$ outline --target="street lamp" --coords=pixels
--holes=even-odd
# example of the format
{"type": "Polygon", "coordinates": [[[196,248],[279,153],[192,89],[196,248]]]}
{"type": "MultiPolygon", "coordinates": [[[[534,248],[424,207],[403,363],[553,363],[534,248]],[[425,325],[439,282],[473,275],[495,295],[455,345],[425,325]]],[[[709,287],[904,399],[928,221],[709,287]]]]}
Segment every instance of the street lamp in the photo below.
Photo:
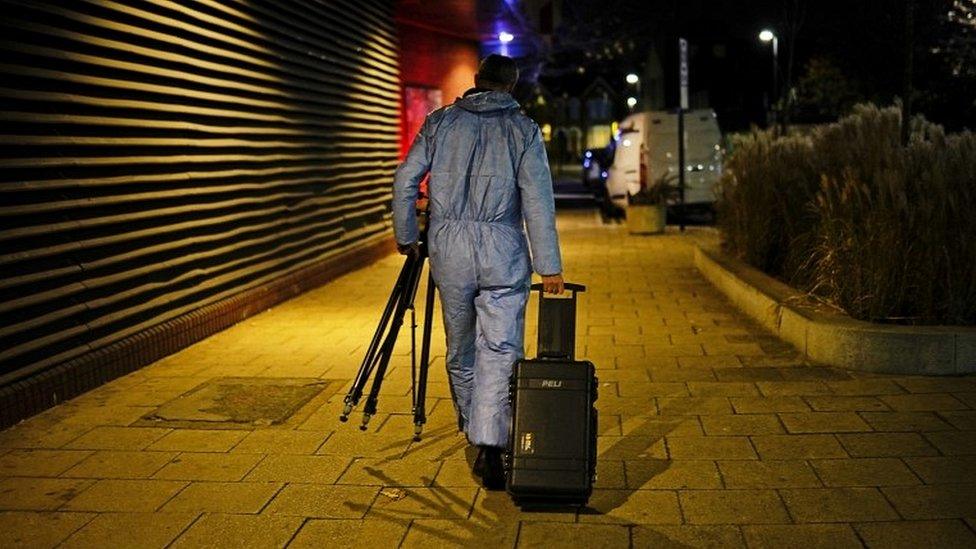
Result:
{"type": "MultiPolygon", "coordinates": [[[[635,86],[636,90],[636,94],[638,97],[642,97],[641,86],[641,82],[638,74],[634,73],[628,73],[625,78],[625,81],[629,84],[635,86]]],[[[636,105],[639,100],[635,97],[628,97],[627,102],[628,108],[629,106],[632,110],[636,105]]]]}
{"type": "Polygon", "coordinates": [[[634,73],[630,73],[626,75],[626,82],[630,84],[634,84],[638,83],[640,79],[638,75],[634,73]]]}
{"type": "Polygon", "coordinates": [[[636,97],[627,97],[626,104],[632,109],[635,107],[638,101],[636,97]]]}
{"type": "Polygon", "coordinates": [[[773,62],[773,104],[775,105],[779,98],[778,81],[778,37],[772,30],[764,29],[759,33],[759,39],[763,42],[772,44],[773,62]]]}
{"type": "Polygon", "coordinates": [[[514,40],[514,35],[508,32],[502,31],[504,32],[499,33],[498,37],[499,41],[503,44],[508,44],[514,40]]]}

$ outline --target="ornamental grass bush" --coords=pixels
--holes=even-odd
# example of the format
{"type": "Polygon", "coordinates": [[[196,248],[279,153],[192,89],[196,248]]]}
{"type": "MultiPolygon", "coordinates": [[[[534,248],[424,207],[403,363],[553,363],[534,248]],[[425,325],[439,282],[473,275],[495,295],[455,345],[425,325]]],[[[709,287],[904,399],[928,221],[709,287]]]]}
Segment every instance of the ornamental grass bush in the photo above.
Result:
{"type": "Polygon", "coordinates": [[[856,318],[873,321],[919,324],[976,324],[976,136],[969,132],[946,135],[942,128],[919,117],[913,120],[909,145],[900,144],[900,109],[861,105],[839,122],[815,128],[809,135],[778,136],[762,130],[737,138],[722,182],[719,202],[720,224],[726,249],[752,265],[846,311],[856,318]]]}

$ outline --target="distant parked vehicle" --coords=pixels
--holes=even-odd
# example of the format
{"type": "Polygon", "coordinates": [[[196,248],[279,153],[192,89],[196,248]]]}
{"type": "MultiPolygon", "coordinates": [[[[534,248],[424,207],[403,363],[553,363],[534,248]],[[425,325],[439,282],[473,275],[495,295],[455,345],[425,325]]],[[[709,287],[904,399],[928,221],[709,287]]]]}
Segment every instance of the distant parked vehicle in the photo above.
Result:
{"type": "MultiPolygon", "coordinates": [[[[676,112],[651,111],[631,114],[620,123],[616,149],[612,162],[607,170],[606,187],[610,199],[616,207],[625,208],[631,195],[637,194],[641,188],[660,178],[678,174],[678,116],[676,112]]],[[[685,164],[686,175],[685,190],[686,212],[711,211],[716,199],[715,189],[722,172],[722,138],[715,113],[710,109],[700,109],[685,112],[685,137],[686,141],[685,164]]],[[[674,206],[676,199],[669,203],[674,206]]]]}

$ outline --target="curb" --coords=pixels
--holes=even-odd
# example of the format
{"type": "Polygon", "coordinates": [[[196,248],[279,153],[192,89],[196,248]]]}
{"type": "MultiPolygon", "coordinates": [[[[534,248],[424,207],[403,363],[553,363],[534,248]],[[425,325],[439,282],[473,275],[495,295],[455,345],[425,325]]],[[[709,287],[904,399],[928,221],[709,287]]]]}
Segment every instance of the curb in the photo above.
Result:
{"type": "Polygon", "coordinates": [[[711,284],[721,291],[736,307],[784,340],[792,344],[807,358],[814,362],[854,370],[898,374],[953,375],[976,373],[976,327],[956,326],[916,326],[886,325],[857,320],[838,312],[827,312],[794,303],[804,303],[804,294],[736,259],[696,243],[695,248],[695,266],[711,284]]]}

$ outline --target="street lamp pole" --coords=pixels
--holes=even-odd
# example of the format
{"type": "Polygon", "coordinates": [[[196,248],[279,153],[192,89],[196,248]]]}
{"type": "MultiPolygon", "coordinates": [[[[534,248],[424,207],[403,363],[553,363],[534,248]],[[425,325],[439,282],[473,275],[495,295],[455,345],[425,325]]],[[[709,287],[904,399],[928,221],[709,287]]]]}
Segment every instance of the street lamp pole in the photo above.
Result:
{"type": "Polygon", "coordinates": [[[765,29],[760,32],[759,37],[762,42],[772,43],[772,74],[773,78],[772,103],[771,107],[776,113],[776,106],[780,98],[778,70],[778,37],[772,30],[765,29]]]}

